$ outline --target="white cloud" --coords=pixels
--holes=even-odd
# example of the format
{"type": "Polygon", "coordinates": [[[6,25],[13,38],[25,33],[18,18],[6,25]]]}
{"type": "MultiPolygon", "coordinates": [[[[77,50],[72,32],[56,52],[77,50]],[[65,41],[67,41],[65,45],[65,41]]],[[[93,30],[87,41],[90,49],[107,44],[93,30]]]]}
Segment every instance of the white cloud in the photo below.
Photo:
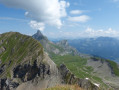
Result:
{"type": "Polygon", "coordinates": [[[111,28],[110,28],[106,30],[101,29],[97,30],[95,30],[91,28],[88,27],[83,33],[86,35],[88,36],[86,37],[97,37],[101,36],[108,37],[119,37],[118,34],[119,36],[119,32],[115,30],[114,30],[111,28]]]}
{"type": "Polygon", "coordinates": [[[83,16],[72,17],[68,17],[68,20],[74,22],[86,22],[91,19],[90,18],[90,17],[86,15],[81,15],[83,16]]]}
{"type": "Polygon", "coordinates": [[[95,30],[89,27],[84,30],[79,31],[81,30],[77,31],[73,30],[75,31],[69,31],[67,32],[62,30],[60,33],[60,31],[57,33],[54,32],[50,33],[51,32],[47,33],[45,34],[50,38],[64,38],[69,39],[84,38],[89,38],[102,37],[100,36],[107,37],[114,37],[119,38],[119,31],[115,30],[111,29],[113,28],[108,28],[107,30],[101,29],[95,30]]]}
{"type": "Polygon", "coordinates": [[[32,21],[29,23],[30,25],[33,29],[37,29],[43,31],[45,28],[45,24],[41,22],[32,21]]]}
{"type": "Polygon", "coordinates": [[[53,25],[59,27],[63,26],[62,25],[62,23],[61,18],[67,16],[66,9],[66,7],[69,7],[70,3],[67,2],[63,0],[49,0],[51,1],[47,0],[0,0],[0,3],[2,3],[10,7],[16,8],[20,8],[25,10],[26,11],[25,16],[26,16],[39,23],[40,22],[42,22],[46,24],[53,25]]]}
{"type": "Polygon", "coordinates": [[[74,10],[70,11],[70,14],[82,14],[84,12],[81,10],[74,10]]]}

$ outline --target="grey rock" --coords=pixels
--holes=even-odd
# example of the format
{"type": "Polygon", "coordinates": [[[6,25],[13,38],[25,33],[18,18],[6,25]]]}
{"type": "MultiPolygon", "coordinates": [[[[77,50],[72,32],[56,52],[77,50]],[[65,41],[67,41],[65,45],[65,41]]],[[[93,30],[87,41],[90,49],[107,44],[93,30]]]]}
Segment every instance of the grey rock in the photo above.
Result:
{"type": "Polygon", "coordinates": [[[1,47],[0,50],[0,54],[4,52],[6,49],[5,47],[1,47]]]}
{"type": "Polygon", "coordinates": [[[74,76],[75,75],[71,73],[69,69],[67,69],[67,67],[63,64],[61,64],[59,69],[61,73],[62,77],[65,81],[66,84],[77,84],[82,88],[86,90],[99,90],[99,88],[95,85],[92,83],[91,82],[91,81],[84,79],[76,78],[78,77],[74,76]]]}
{"type": "Polygon", "coordinates": [[[3,41],[2,39],[0,42],[0,46],[3,42],[3,41]]]}

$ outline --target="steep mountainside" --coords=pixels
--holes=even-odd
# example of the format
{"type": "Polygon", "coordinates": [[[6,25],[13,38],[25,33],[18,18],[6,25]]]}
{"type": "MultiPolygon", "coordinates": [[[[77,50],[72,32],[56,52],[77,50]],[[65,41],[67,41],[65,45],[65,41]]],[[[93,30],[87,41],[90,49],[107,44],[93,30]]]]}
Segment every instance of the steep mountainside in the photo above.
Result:
{"type": "Polygon", "coordinates": [[[69,40],[69,44],[77,49],[79,52],[89,54],[98,56],[108,59],[116,61],[118,64],[119,62],[119,53],[118,55],[119,51],[119,40],[114,38],[108,37],[100,37],[96,38],[89,38],[81,39],[73,40],[69,40]]]}
{"type": "Polygon", "coordinates": [[[62,41],[56,44],[48,40],[47,37],[45,37],[38,29],[37,33],[32,36],[34,38],[39,41],[40,41],[40,42],[43,46],[46,51],[51,55],[53,54],[62,55],[72,54],[73,55],[79,55],[79,52],[74,48],[68,45],[67,41],[62,41]]]}
{"type": "Polygon", "coordinates": [[[23,35],[19,33],[15,32],[8,32],[10,33],[5,33],[0,35],[0,90],[41,90],[45,88],[53,87],[59,85],[69,84],[71,85],[75,84],[79,86],[84,89],[89,90],[99,90],[99,88],[88,80],[84,79],[80,79],[78,78],[73,74],[71,72],[65,65],[61,65],[58,69],[57,66],[55,64],[44,51],[43,48],[39,42],[39,41],[36,40],[29,36],[23,35]]]}
{"type": "Polygon", "coordinates": [[[22,35],[16,32],[11,32],[7,33],[0,35],[0,73],[0,90],[12,90],[12,88],[17,88],[17,90],[38,90],[42,88],[46,88],[49,87],[54,86],[61,83],[61,78],[57,68],[55,64],[54,63],[43,50],[42,46],[41,45],[38,41],[33,39],[32,37],[24,35],[22,35]]]}

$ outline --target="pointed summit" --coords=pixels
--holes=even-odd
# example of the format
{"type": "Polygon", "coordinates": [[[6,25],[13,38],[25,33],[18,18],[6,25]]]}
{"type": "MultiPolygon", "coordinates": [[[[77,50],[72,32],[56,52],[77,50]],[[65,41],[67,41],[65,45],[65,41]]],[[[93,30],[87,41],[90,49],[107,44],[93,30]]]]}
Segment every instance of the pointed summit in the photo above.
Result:
{"type": "Polygon", "coordinates": [[[33,35],[33,39],[34,38],[38,40],[41,40],[45,38],[45,37],[41,32],[40,30],[37,30],[37,33],[33,35]]]}
{"type": "Polygon", "coordinates": [[[43,35],[40,30],[39,31],[38,29],[36,34],[39,36],[43,36],[43,35]]]}

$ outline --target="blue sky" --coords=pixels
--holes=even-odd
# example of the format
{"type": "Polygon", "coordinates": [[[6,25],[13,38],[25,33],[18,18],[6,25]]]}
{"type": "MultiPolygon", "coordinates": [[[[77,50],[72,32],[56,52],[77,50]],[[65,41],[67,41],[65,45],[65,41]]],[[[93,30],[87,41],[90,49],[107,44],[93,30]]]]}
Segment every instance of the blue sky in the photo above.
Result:
{"type": "Polygon", "coordinates": [[[24,0],[19,1],[11,0],[1,0],[0,3],[0,33],[2,33],[12,31],[16,31],[24,34],[33,35],[39,28],[47,37],[52,38],[70,38],[89,37],[106,36],[115,37],[119,37],[119,0],[63,0],[61,3],[61,0],[36,0],[37,1],[32,0],[28,0],[24,1],[24,0]],[[50,8],[49,10],[48,12],[48,8],[50,8]]]}

